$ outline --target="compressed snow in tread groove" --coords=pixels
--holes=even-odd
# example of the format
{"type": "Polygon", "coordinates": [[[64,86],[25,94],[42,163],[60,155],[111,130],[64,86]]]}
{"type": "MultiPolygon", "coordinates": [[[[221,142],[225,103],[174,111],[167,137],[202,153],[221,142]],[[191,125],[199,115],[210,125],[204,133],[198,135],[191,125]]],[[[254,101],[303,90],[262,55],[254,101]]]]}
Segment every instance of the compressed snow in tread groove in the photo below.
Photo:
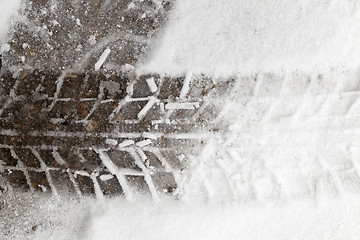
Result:
{"type": "Polygon", "coordinates": [[[111,51],[109,48],[106,48],[102,54],[101,55],[98,61],[96,62],[95,67],[95,71],[98,71],[104,63],[111,51]]]}

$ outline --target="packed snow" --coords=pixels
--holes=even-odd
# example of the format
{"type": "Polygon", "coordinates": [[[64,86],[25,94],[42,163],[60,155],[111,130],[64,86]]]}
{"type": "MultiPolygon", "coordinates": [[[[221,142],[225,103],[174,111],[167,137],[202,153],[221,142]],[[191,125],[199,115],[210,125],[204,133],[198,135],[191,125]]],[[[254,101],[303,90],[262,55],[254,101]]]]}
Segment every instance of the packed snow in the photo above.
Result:
{"type": "Polygon", "coordinates": [[[100,68],[104,63],[109,54],[110,54],[111,50],[108,48],[107,47],[101,55],[98,61],[96,62],[95,67],[95,71],[98,71],[100,68]]]}

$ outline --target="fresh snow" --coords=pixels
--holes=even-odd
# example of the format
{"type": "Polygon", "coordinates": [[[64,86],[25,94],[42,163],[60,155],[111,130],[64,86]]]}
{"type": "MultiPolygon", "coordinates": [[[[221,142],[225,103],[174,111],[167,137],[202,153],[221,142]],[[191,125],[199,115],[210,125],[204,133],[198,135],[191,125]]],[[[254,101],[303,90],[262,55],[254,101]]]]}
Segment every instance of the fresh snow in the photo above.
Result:
{"type": "Polygon", "coordinates": [[[207,240],[230,239],[247,239],[251,240],[278,239],[313,239],[342,240],[357,239],[360,233],[358,226],[360,222],[360,206],[358,199],[346,198],[344,199],[333,199],[318,203],[309,201],[286,203],[271,204],[267,206],[253,205],[226,204],[222,205],[196,205],[174,202],[168,202],[157,204],[146,202],[131,204],[116,200],[99,205],[92,211],[88,234],[88,239],[150,239],[159,240],[172,239],[176,240],[185,239],[207,240]]]}
{"type": "Polygon", "coordinates": [[[304,0],[294,1],[282,0],[276,1],[260,0],[256,1],[240,0],[200,0],[196,1],[188,0],[176,1],[167,25],[155,41],[152,53],[145,63],[142,70],[146,72],[166,72],[174,75],[188,72],[203,73],[225,76],[261,71],[296,70],[312,72],[317,71],[323,72],[331,68],[358,67],[360,58],[360,24],[360,6],[357,0],[346,1],[338,0],[304,0]]]}
{"type": "Polygon", "coordinates": [[[9,47],[6,43],[8,39],[8,36],[11,24],[14,20],[13,20],[17,15],[19,8],[20,8],[21,0],[10,0],[12,1],[4,0],[0,0],[0,7],[1,11],[0,18],[0,53],[4,51],[8,51],[9,47]]]}
{"type": "Polygon", "coordinates": [[[34,199],[7,199],[10,206],[19,205],[18,212],[5,210],[8,223],[6,231],[0,231],[0,238],[5,239],[30,239],[41,240],[54,239],[58,240],[75,239],[93,240],[110,239],[145,239],[168,240],[193,239],[200,240],[237,239],[261,240],[268,239],[346,240],[357,239],[360,234],[360,205],[357,197],[349,197],[317,200],[305,200],[297,202],[273,202],[265,205],[256,203],[241,204],[237,203],[209,204],[197,204],[166,200],[159,203],[155,203],[146,199],[131,203],[119,198],[112,199],[94,200],[90,198],[74,199],[76,198],[58,199],[39,197],[34,196],[34,199]],[[2,234],[13,232],[5,238],[2,234]]]}

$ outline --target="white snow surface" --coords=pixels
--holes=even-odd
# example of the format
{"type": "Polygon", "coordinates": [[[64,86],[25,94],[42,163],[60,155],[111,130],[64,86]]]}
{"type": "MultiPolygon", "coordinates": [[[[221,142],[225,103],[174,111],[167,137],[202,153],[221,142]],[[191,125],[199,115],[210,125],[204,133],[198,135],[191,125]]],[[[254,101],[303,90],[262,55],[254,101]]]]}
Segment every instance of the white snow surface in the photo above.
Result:
{"type": "Polygon", "coordinates": [[[0,7],[1,11],[0,18],[0,48],[1,46],[0,52],[7,50],[6,41],[7,41],[8,33],[9,30],[11,25],[12,18],[14,18],[17,14],[21,4],[21,0],[0,0],[0,7]]]}
{"type": "Polygon", "coordinates": [[[145,63],[142,70],[146,72],[164,72],[175,75],[187,72],[212,74],[224,76],[261,71],[295,70],[306,71],[325,71],[332,68],[358,67],[360,58],[360,24],[360,6],[358,1],[354,0],[345,1],[339,0],[302,0],[296,1],[280,0],[276,1],[262,0],[255,1],[241,0],[200,0],[196,1],[188,0],[181,0],[176,2],[167,25],[154,42],[154,50],[145,63]]]}
{"type": "Polygon", "coordinates": [[[360,233],[358,226],[360,222],[360,205],[357,199],[349,198],[345,199],[335,199],[318,202],[307,201],[291,203],[280,203],[266,206],[229,204],[221,205],[190,205],[183,203],[168,202],[157,204],[146,202],[133,205],[116,200],[100,206],[90,214],[91,218],[88,234],[89,239],[147,239],[151,240],[180,239],[212,240],[225,239],[249,239],[253,240],[278,239],[357,239],[360,233]]]}
{"type": "Polygon", "coordinates": [[[64,199],[42,198],[14,200],[10,204],[21,205],[31,202],[32,204],[23,211],[7,213],[13,217],[10,221],[14,223],[10,228],[0,232],[1,239],[32,239],[36,240],[61,239],[86,239],[90,240],[113,239],[154,239],[158,240],[179,239],[215,240],[220,239],[249,239],[253,240],[278,239],[309,239],[345,240],[358,239],[360,232],[360,205],[358,197],[349,196],[340,198],[313,200],[305,200],[298,202],[273,202],[266,205],[251,203],[252,204],[225,203],[221,205],[215,204],[193,204],[167,200],[156,203],[147,200],[131,203],[119,198],[96,201],[90,198],[76,199],[64,199]],[[12,232],[12,234],[5,236],[1,234],[12,232]]]}

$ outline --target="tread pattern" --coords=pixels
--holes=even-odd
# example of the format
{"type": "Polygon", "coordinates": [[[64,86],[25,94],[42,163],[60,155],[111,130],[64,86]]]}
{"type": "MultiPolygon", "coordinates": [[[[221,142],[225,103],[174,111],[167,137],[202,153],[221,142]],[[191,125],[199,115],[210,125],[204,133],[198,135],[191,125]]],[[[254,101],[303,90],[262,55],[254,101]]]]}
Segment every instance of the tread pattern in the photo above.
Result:
{"type": "Polygon", "coordinates": [[[123,194],[131,200],[136,192],[149,192],[156,201],[159,193],[176,194],[181,173],[187,166],[186,152],[194,154],[205,141],[210,131],[220,131],[216,128],[212,129],[202,123],[210,123],[213,113],[207,115],[210,105],[205,103],[205,95],[209,96],[214,89],[224,87],[225,83],[211,84],[211,88],[204,85],[200,97],[197,92],[202,88],[198,85],[202,78],[195,76],[172,78],[165,75],[152,75],[136,76],[126,73],[120,76],[107,78],[102,74],[92,75],[70,73],[66,75],[60,74],[56,76],[37,71],[25,73],[15,79],[9,74],[2,77],[4,83],[13,82],[12,86],[2,88],[2,104],[0,108],[0,139],[1,167],[3,179],[3,188],[11,189],[18,188],[32,192],[38,190],[58,195],[62,191],[74,192],[80,195],[87,194],[96,194],[97,196],[123,194]]]}
{"type": "Polygon", "coordinates": [[[130,200],[134,192],[150,192],[157,199],[157,191],[173,193],[177,185],[174,177],[184,166],[177,159],[171,146],[184,146],[191,145],[198,140],[186,140],[172,136],[163,137],[158,128],[174,131],[185,128],[185,125],[175,128],[169,125],[169,119],[165,115],[168,111],[164,104],[171,100],[165,91],[157,90],[160,79],[167,84],[172,95],[174,87],[158,76],[151,78],[141,77],[137,79],[133,75],[133,66],[146,50],[149,41],[165,18],[173,1],[118,1],[112,2],[100,0],[93,3],[81,3],[50,1],[25,1],[24,19],[15,26],[9,52],[5,53],[1,75],[0,100],[0,136],[2,189],[9,189],[22,188],[31,192],[38,190],[49,192],[56,195],[63,191],[75,192],[80,195],[85,194],[95,194],[100,197],[104,195],[125,194],[130,200]],[[112,51],[106,58],[105,66],[101,67],[104,61],[100,62],[104,49],[112,51]],[[157,120],[160,124],[153,124],[151,120],[157,120]],[[172,158],[169,164],[167,158],[172,158]]]}
{"type": "Polygon", "coordinates": [[[219,137],[210,138],[200,155],[191,157],[191,175],[187,176],[184,192],[189,195],[199,195],[200,191],[209,200],[219,199],[254,200],[263,201],[271,199],[289,199],[307,197],[320,197],[325,194],[338,195],[360,192],[359,152],[358,147],[359,109],[360,81],[356,73],[332,71],[326,74],[314,75],[308,75],[301,73],[278,75],[270,73],[263,73],[252,76],[241,76],[232,88],[230,100],[224,104],[218,116],[225,116],[222,120],[228,120],[228,130],[219,137]]]}
{"type": "Polygon", "coordinates": [[[9,43],[11,50],[4,55],[0,86],[0,191],[14,192],[19,190],[31,192],[38,191],[49,192],[56,196],[68,191],[79,195],[90,194],[100,197],[124,194],[130,201],[137,193],[148,192],[156,201],[161,193],[167,193],[181,197],[192,194],[203,195],[209,198],[254,199],[260,200],[309,196],[319,196],[323,193],[338,194],[360,191],[359,136],[360,80],[356,73],[336,71],[311,75],[300,72],[275,74],[266,72],[229,78],[216,78],[199,74],[174,77],[159,74],[137,75],[133,66],[147,50],[149,41],[166,17],[173,1],[110,1],[100,0],[96,4],[49,1],[28,1],[26,7],[26,21],[20,22],[14,29],[13,38],[9,43]],[[107,50],[111,50],[102,68],[93,69],[107,50]]]}
{"type": "MultiPolygon", "coordinates": [[[[31,89],[32,95],[17,95],[16,80],[12,79],[13,87],[9,87],[1,109],[3,122],[1,152],[6,160],[2,167],[7,188],[21,187],[33,191],[37,189],[58,192],[65,188],[78,194],[96,194],[97,196],[123,194],[130,200],[136,192],[149,192],[156,201],[161,191],[181,196],[202,192],[211,199],[224,198],[257,200],[311,196],[315,197],[324,194],[340,194],[359,191],[360,182],[356,134],[359,90],[356,76],[349,75],[341,76],[343,81],[334,81],[334,74],[310,76],[298,74],[284,76],[267,73],[252,76],[223,79],[210,78],[204,75],[191,75],[175,78],[164,75],[152,75],[136,76],[129,73],[109,79],[102,75],[90,76],[71,74],[63,78],[61,87],[53,87],[54,94],[45,98],[31,89]],[[20,118],[27,124],[27,117],[31,111],[23,112],[11,108],[18,105],[25,106],[24,102],[36,103],[47,100],[40,110],[35,110],[34,119],[47,119],[46,124],[38,125],[47,127],[33,131],[18,125],[6,125],[20,118]],[[80,102],[91,103],[88,107],[75,107],[80,102]],[[89,98],[80,98],[85,94],[94,94],[89,98]],[[64,179],[60,183],[51,179],[64,179]],[[334,112],[334,105],[340,106],[334,112]],[[294,86],[303,83],[304,87],[294,86]],[[77,84],[86,80],[86,84],[77,84]],[[349,125],[349,131],[343,128],[349,125]],[[56,89],[60,89],[56,97],[56,89]],[[355,87],[349,88],[350,83],[355,87]]],[[[30,73],[29,78],[38,77],[37,73],[30,73]]],[[[34,90],[42,87],[33,85],[34,90]]]]}

